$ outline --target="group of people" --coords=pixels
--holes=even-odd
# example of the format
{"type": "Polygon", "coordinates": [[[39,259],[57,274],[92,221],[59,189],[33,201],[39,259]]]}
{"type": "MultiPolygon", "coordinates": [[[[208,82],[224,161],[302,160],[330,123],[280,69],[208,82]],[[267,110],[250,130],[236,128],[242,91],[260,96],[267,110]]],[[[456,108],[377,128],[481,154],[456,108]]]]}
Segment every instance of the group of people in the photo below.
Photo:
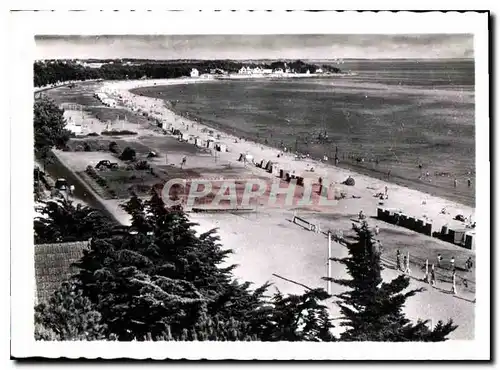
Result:
{"type": "MultiPolygon", "coordinates": [[[[399,248],[396,253],[396,266],[398,270],[404,272],[406,275],[411,273],[409,262],[409,253],[401,258],[401,253],[399,248]]],[[[435,265],[433,263],[429,271],[429,260],[426,260],[424,265],[421,269],[425,269],[425,275],[423,280],[428,283],[435,287],[437,282],[435,265]]],[[[452,273],[452,288],[451,290],[453,294],[457,294],[456,283],[456,269],[455,258],[453,255],[450,259],[450,265],[452,273]]],[[[472,258],[469,256],[465,263],[465,267],[467,271],[471,270],[473,266],[472,258]]],[[[440,252],[437,256],[437,266],[442,267],[443,258],[440,252]]],[[[464,277],[462,282],[464,287],[468,288],[468,280],[464,277]]]]}

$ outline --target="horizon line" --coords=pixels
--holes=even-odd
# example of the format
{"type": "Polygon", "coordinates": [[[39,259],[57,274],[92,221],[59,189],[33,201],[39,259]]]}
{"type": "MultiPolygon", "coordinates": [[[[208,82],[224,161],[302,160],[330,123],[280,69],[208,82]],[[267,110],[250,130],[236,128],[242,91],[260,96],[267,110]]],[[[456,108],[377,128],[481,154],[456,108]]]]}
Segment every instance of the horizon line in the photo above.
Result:
{"type": "Polygon", "coordinates": [[[268,60],[277,61],[295,61],[299,60],[304,61],[332,61],[341,60],[345,61],[370,60],[433,60],[469,60],[473,61],[476,58],[465,57],[455,58],[451,57],[419,58],[406,58],[402,57],[384,58],[306,58],[299,58],[301,57],[293,58],[240,58],[242,59],[234,58],[174,58],[143,58],[125,57],[103,58],[96,57],[74,58],[64,57],[66,58],[45,58],[35,59],[35,61],[40,60],[96,60],[100,61],[107,60],[130,60],[153,61],[231,61],[270,61],[268,60]]]}

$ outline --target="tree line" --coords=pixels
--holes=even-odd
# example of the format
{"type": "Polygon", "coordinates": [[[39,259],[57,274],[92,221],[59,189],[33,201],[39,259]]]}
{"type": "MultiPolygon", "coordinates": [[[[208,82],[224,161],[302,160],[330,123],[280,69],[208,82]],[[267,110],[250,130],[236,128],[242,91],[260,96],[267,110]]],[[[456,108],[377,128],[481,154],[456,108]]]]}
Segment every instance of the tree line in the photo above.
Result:
{"type": "MultiPolygon", "coordinates": [[[[282,61],[270,63],[246,63],[228,60],[174,61],[146,61],[135,64],[128,64],[123,61],[109,61],[98,68],[93,68],[68,60],[51,60],[34,62],[34,86],[39,87],[67,81],[80,81],[96,79],[115,80],[150,78],[156,79],[169,78],[176,78],[190,75],[192,68],[198,69],[200,73],[210,73],[215,70],[222,70],[231,73],[237,73],[243,66],[254,67],[260,67],[264,69],[275,69],[280,68],[285,69],[285,65],[299,73],[305,73],[308,69],[312,74],[319,68],[317,65],[305,63],[299,60],[287,63],[282,61]]],[[[321,66],[325,72],[336,73],[342,72],[338,68],[328,65],[321,66]]]]}

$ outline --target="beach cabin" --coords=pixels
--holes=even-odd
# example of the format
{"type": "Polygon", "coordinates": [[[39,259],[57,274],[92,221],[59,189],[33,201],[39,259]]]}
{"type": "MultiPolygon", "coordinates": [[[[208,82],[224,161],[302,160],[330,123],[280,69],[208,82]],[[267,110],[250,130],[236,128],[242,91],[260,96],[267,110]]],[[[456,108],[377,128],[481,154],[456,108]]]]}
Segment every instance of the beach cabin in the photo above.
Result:
{"type": "Polygon", "coordinates": [[[217,143],[216,147],[216,151],[217,150],[221,152],[225,152],[227,151],[227,147],[226,144],[222,143],[217,143]]]}
{"type": "Polygon", "coordinates": [[[239,157],[238,161],[243,162],[248,162],[253,163],[254,161],[254,157],[252,155],[244,153],[240,153],[240,157],[239,157]]]}
{"type": "Polygon", "coordinates": [[[465,248],[471,250],[475,250],[475,231],[469,231],[465,233],[465,248]]]}

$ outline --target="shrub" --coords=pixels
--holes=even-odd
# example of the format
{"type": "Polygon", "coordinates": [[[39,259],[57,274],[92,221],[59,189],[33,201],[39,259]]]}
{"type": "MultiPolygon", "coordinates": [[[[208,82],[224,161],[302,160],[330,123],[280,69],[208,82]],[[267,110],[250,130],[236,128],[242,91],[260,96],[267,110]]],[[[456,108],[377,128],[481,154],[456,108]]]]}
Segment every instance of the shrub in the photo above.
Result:
{"type": "Polygon", "coordinates": [[[112,130],[108,131],[105,131],[101,132],[101,135],[109,136],[128,135],[137,135],[137,133],[132,131],[126,130],[112,130]]]}
{"type": "Polygon", "coordinates": [[[126,147],[123,151],[119,158],[120,159],[126,161],[128,161],[135,160],[136,156],[136,154],[135,150],[129,147],[126,147]]]}
{"type": "Polygon", "coordinates": [[[109,151],[113,153],[118,153],[118,144],[114,141],[112,141],[109,145],[109,151]]]}
{"type": "Polygon", "coordinates": [[[150,169],[150,166],[148,162],[144,160],[142,160],[135,164],[135,169],[138,170],[146,170],[150,169]]]}
{"type": "Polygon", "coordinates": [[[89,152],[92,151],[91,147],[86,141],[83,146],[83,148],[85,152],[89,152]]]}

